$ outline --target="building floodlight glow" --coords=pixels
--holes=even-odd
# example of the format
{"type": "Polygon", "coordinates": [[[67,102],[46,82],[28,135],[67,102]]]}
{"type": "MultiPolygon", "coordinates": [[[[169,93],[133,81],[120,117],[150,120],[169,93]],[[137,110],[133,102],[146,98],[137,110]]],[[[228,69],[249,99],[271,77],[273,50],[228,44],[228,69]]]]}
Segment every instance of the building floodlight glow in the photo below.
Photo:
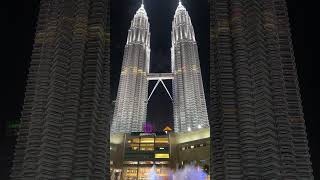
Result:
{"type": "MultiPolygon", "coordinates": [[[[148,81],[146,76],[149,72],[150,56],[150,35],[148,17],[142,1],[141,7],[137,11],[131,23],[130,29],[128,31],[127,44],[126,42],[124,54],[117,97],[114,112],[113,121],[111,127],[111,132],[143,132],[146,122],[148,87],[148,81]]],[[[145,130],[150,131],[151,129],[148,124],[145,130]]]]}
{"type": "Polygon", "coordinates": [[[186,9],[182,4],[180,0],[176,10],[172,24],[172,36],[171,59],[172,63],[171,68],[174,75],[174,79],[172,84],[173,90],[173,102],[179,102],[181,103],[174,103],[174,128],[175,132],[186,132],[197,127],[199,123],[204,128],[209,127],[209,124],[206,104],[203,86],[198,49],[194,31],[191,19],[186,9]],[[182,98],[184,102],[181,102],[182,98]]]}
{"type": "Polygon", "coordinates": [[[173,101],[174,123],[174,132],[186,132],[197,128],[205,128],[209,127],[208,117],[203,85],[197,44],[191,19],[185,7],[180,2],[176,10],[172,24],[171,70],[171,73],[149,73],[150,59],[150,37],[148,17],[143,5],[143,3],[136,13],[132,21],[128,34],[127,43],[125,47],[122,69],[117,97],[111,129],[112,132],[120,132],[124,133],[133,132],[141,132],[143,128],[149,132],[150,128],[145,126],[148,102],[160,82],[164,87],[171,100],[173,101]],[[148,96],[148,81],[158,80],[149,97],[148,96]],[[164,80],[172,80],[172,96],[163,81],[164,80]]]}

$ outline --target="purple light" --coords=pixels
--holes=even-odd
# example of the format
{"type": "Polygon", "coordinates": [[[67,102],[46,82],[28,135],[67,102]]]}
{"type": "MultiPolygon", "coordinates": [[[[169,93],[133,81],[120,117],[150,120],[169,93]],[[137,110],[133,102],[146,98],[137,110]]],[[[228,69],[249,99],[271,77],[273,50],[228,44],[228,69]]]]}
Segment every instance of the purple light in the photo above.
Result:
{"type": "Polygon", "coordinates": [[[147,133],[152,133],[152,125],[149,123],[145,123],[144,128],[144,132],[147,133]]]}

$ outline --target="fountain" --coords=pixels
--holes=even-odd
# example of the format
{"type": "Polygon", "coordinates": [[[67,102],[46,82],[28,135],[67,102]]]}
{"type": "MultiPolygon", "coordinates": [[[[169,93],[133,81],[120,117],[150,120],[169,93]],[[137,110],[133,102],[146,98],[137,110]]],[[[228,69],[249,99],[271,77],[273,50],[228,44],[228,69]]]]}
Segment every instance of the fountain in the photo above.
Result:
{"type": "Polygon", "coordinates": [[[173,175],[173,180],[206,180],[207,178],[207,176],[205,172],[199,167],[191,166],[192,165],[188,165],[181,169],[176,171],[173,175]]]}
{"type": "Polygon", "coordinates": [[[156,170],[156,166],[154,165],[153,165],[149,173],[149,176],[150,180],[159,180],[157,174],[156,170]]]}
{"type": "MultiPolygon", "coordinates": [[[[188,165],[181,169],[180,169],[175,172],[173,172],[169,173],[169,175],[168,180],[206,180],[207,178],[207,174],[199,167],[188,165]]],[[[156,166],[154,165],[151,169],[149,173],[149,179],[152,180],[162,180],[161,177],[158,176],[156,172],[156,166]]]]}

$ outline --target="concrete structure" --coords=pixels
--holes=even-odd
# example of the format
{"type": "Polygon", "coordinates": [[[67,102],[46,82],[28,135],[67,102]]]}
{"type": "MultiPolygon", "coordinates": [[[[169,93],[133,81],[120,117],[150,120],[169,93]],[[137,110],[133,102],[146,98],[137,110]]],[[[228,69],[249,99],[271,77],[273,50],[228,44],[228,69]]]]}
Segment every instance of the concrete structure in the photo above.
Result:
{"type": "Polygon", "coordinates": [[[265,1],[253,0],[248,1],[236,0],[210,0],[210,40],[211,44],[210,53],[210,105],[209,112],[212,142],[211,157],[211,176],[215,179],[313,179],[311,164],[300,96],[291,38],[286,4],[285,0],[269,0],[265,1]]]}
{"type": "Polygon", "coordinates": [[[207,127],[200,130],[183,133],[170,133],[166,134],[165,132],[147,133],[116,133],[111,135],[111,156],[110,160],[111,168],[111,177],[115,179],[121,177],[124,179],[138,179],[138,177],[142,179],[147,176],[153,165],[155,165],[158,174],[163,177],[167,177],[170,170],[176,170],[188,164],[193,164],[198,165],[203,168],[208,172],[209,171],[210,153],[210,131],[207,127]]]}
{"type": "Polygon", "coordinates": [[[116,103],[111,130],[113,132],[121,132],[125,133],[132,132],[141,132],[146,121],[146,115],[147,103],[157,87],[161,83],[165,88],[173,103],[174,111],[174,131],[179,132],[186,132],[209,127],[208,117],[202,81],[201,72],[199,61],[198,49],[191,20],[185,7],[179,2],[172,25],[172,46],[171,50],[172,56],[172,62],[171,73],[149,73],[150,57],[150,37],[148,17],[143,4],[136,13],[132,21],[128,34],[127,42],[124,55],[123,62],[116,103]],[[148,98],[148,81],[156,80],[157,82],[148,98]],[[173,93],[169,92],[163,80],[172,80],[173,88],[173,93]]]}
{"type": "Polygon", "coordinates": [[[67,0],[63,1],[41,0],[36,33],[26,89],[25,98],[15,152],[11,176],[12,180],[49,179],[109,179],[109,140],[110,102],[110,65],[110,23],[109,19],[110,7],[110,0],[67,0]]]}

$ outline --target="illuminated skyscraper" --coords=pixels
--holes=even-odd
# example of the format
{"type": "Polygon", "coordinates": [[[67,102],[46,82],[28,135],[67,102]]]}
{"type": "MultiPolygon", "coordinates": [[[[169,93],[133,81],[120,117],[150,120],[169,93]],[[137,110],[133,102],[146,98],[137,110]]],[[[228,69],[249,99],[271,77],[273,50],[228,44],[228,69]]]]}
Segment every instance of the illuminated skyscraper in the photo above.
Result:
{"type": "Polygon", "coordinates": [[[194,130],[200,128],[207,128],[209,125],[205,97],[203,87],[197,44],[191,19],[185,7],[184,7],[180,1],[176,10],[172,24],[172,46],[171,51],[172,71],[174,78],[172,82],[173,86],[174,119],[174,130],[177,132],[184,132],[194,130]]]}
{"type": "Polygon", "coordinates": [[[313,179],[304,119],[303,115],[291,38],[286,4],[285,0],[210,0],[210,40],[211,44],[210,55],[210,105],[209,112],[212,142],[211,155],[211,176],[215,179],[313,179]]]}
{"type": "Polygon", "coordinates": [[[61,1],[53,0],[40,0],[40,9],[30,66],[22,114],[11,175],[11,179],[16,180],[51,179],[109,179],[109,146],[110,98],[110,65],[110,31],[109,26],[110,0],[67,0],[61,1]]]}
{"type": "Polygon", "coordinates": [[[143,132],[143,127],[146,121],[147,106],[148,88],[148,83],[147,76],[149,72],[150,56],[150,39],[149,24],[147,14],[144,8],[144,4],[143,3],[134,16],[133,20],[131,22],[131,26],[128,32],[127,42],[125,47],[120,80],[118,90],[117,98],[115,106],[113,120],[111,128],[111,132],[143,132]]]}
{"type": "Polygon", "coordinates": [[[151,93],[152,94],[160,82],[166,89],[168,94],[173,101],[174,107],[174,131],[181,132],[191,131],[197,129],[209,127],[206,105],[202,81],[197,45],[193,28],[190,18],[187,11],[180,1],[176,12],[172,26],[172,47],[171,51],[172,55],[172,72],[168,73],[149,73],[150,55],[150,36],[148,18],[143,3],[136,13],[132,21],[128,34],[124,55],[122,68],[114,114],[111,130],[113,132],[141,132],[146,121],[148,94],[148,80],[159,80],[151,93]],[[173,99],[162,80],[167,80],[172,79],[173,89],[173,99]]]}

